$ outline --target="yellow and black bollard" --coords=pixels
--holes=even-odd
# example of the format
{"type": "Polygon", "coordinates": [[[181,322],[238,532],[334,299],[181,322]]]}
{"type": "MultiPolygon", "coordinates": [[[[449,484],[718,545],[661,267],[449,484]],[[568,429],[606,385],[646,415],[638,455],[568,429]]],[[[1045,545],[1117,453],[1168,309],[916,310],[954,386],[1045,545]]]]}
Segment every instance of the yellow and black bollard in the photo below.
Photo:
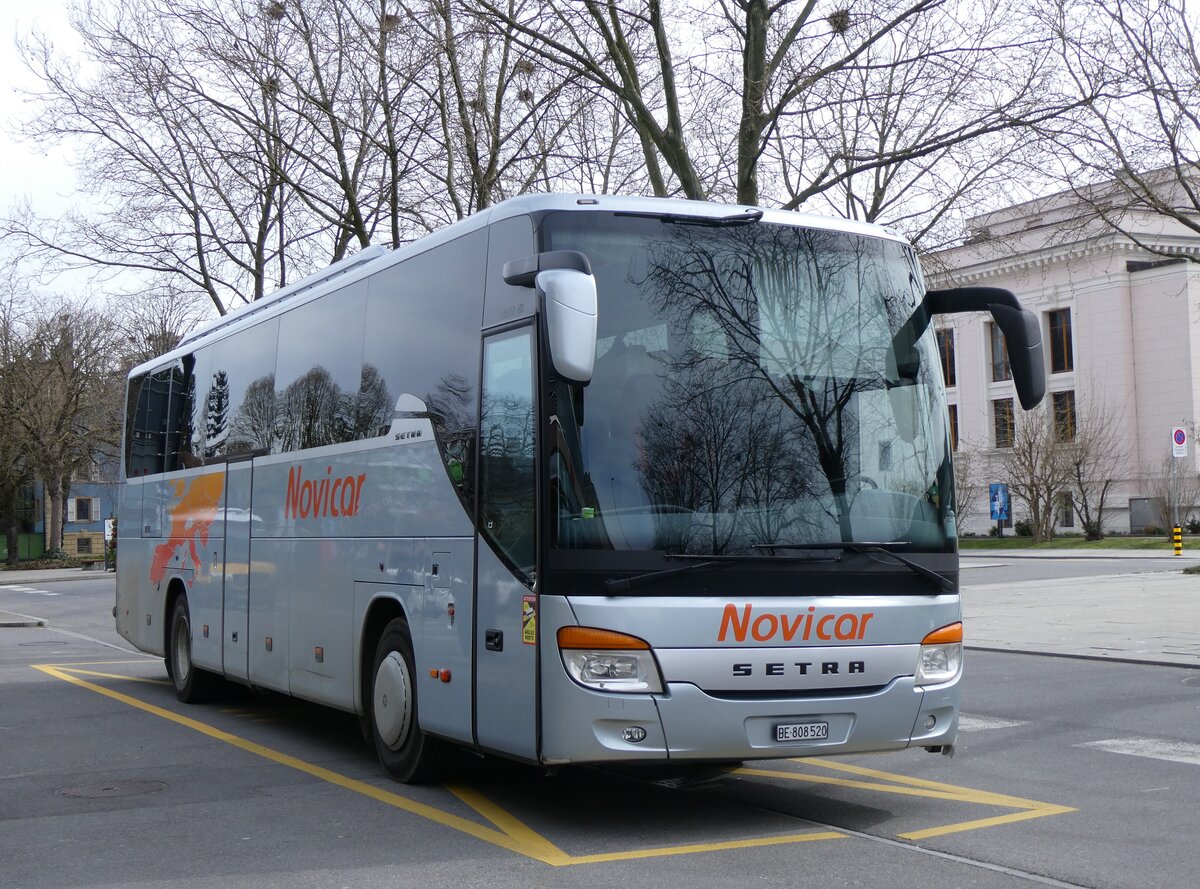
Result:
{"type": "Polygon", "coordinates": [[[1173,527],[1172,535],[1174,550],[1174,555],[1178,556],[1182,555],[1182,528],[1177,525],[1173,527]]]}

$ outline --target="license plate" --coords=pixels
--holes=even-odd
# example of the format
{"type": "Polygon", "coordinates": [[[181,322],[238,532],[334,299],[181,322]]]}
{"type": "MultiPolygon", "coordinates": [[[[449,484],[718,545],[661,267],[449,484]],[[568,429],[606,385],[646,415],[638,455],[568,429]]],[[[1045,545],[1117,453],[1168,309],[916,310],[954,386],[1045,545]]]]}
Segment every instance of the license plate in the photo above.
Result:
{"type": "Polygon", "coordinates": [[[829,739],[829,727],[827,722],[813,722],[811,723],[789,724],[780,724],[775,727],[776,742],[785,742],[829,739]]]}

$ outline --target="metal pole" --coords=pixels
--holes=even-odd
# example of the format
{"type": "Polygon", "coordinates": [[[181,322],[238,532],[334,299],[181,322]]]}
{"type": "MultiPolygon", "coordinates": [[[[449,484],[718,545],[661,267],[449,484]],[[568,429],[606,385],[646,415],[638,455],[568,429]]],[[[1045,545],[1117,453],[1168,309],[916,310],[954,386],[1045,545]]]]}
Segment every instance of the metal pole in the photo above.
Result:
{"type": "Polygon", "coordinates": [[[1172,525],[1178,525],[1178,501],[1176,479],[1176,475],[1177,471],[1176,466],[1178,458],[1172,456],[1171,463],[1171,470],[1169,488],[1169,492],[1171,500],[1172,525]]]}

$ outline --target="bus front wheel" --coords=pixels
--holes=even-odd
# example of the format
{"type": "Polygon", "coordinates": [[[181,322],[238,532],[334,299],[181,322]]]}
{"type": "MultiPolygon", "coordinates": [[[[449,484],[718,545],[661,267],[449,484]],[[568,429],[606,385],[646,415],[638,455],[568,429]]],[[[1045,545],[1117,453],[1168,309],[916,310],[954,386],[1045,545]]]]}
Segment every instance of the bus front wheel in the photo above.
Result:
{"type": "Polygon", "coordinates": [[[190,622],[190,613],[185,595],[180,594],[175,600],[172,612],[167,660],[167,672],[172,681],[178,700],[187,703],[198,703],[211,699],[220,687],[221,679],[216,675],[196,667],[192,662],[191,649],[192,630],[190,622]]]}
{"type": "Polygon", "coordinates": [[[406,621],[398,617],[387,625],[377,646],[372,677],[370,723],[376,751],[383,766],[394,779],[404,783],[419,783],[430,780],[436,774],[441,742],[424,734],[418,725],[418,697],[413,652],[406,621]]]}

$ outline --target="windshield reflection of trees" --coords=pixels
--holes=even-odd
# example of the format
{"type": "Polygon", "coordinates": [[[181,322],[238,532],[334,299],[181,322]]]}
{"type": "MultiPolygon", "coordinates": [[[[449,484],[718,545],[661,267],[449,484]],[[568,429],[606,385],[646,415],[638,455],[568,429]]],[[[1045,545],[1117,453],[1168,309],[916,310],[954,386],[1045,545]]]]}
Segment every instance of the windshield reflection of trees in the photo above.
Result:
{"type": "Polygon", "coordinates": [[[891,280],[876,242],[833,233],[757,225],[714,237],[702,230],[651,244],[644,292],[649,303],[691,346],[672,349],[664,360],[658,397],[641,411],[641,454],[636,467],[647,495],[659,505],[655,544],[672,550],[720,553],[778,542],[826,539],[831,532],[852,541],[851,505],[859,490],[876,484],[862,475],[860,393],[883,388],[889,334],[912,312],[913,300],[903,280],[891,280]],[[668,504],[694,514],[691,521],[672,520],[668,504]]]}

